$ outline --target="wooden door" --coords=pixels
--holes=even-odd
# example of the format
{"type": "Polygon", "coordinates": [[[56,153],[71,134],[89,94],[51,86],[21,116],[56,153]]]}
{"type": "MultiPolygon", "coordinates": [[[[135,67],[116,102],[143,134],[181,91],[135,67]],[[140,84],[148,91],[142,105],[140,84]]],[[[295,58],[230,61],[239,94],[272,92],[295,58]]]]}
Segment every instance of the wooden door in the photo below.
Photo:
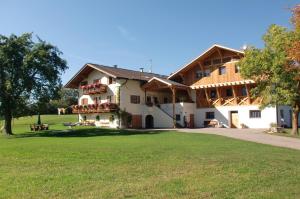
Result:
{"type": "Polygon", "coordinates": [[[231,111],[231,128],[238,128],[239,126],[239,121],[238,112],[237,111],[233,111],[232,113],[231,111]]]}
{"type": "Polygon", "coordinates": [[[194,114],[190,114],[190,117],[189,128],[194,128],[194,114]]]}

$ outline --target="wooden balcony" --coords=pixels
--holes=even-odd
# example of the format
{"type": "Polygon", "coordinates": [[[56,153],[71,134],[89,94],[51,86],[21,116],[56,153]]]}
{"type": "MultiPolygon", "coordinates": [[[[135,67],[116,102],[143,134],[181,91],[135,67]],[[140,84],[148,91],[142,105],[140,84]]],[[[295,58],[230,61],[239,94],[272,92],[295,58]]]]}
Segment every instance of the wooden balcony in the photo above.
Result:
{"type": "Polygon", "coordinates": [[[106,93],[107,91],[107,85],[98,83],[94,83],[96,84],[92,84],[81,86],[82,91],[83,89],[83,94],[86,95],[90,95],[99,94],[106,93]]]}
{"type": "Polygon", "coordinates": [[[117,104],[113,103],[101,103],[103,104],[98,104],[80,105],[74,105],[72,108],[72,113],[76,114],[85,113],[83,114],[101,113],[106,113],[115,112],[119,110],[119,108],[117,104]]]}
{"type": "Polygon", "coordinates": [[[200,99],[197,100],[197,107],[199,108],[203,108],[221,106],[230,106],[249,105],[258,105],[260,104],[262,99],[260,98],[252,99],[246,96],[239,96],[235,97],[228,97],[212,98],[208,99],[208,100],[204,98],[200,99]]]}

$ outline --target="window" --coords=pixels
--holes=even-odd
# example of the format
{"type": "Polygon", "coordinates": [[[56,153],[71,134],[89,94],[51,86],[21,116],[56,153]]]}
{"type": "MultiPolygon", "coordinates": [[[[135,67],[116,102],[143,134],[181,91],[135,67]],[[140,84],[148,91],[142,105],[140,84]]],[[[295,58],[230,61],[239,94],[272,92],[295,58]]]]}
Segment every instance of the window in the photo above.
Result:
{"type": "Polygon", "coordinates": [[[213,64],[220,64],[221,63],[221,59],[214,59],[213,62],[213,64]]]}
{"type": "Polygon", "coordinates": [[[240,71],[240,67],[237,63],[235,66],[235,73],[239,73],[240,71]]]}
{"type": "Polygon", "coordinates": [[[180,121],[181,119],[181,115],[180,114],[176,114],[176,121],[180,121]]]}
{"type": "Polygon", "coordinates": [[[249,117],[252,118],[261,118],[261,111],[259,110],[250,110],[249,113],[249,117]]]}
{"type": "Polygon", "coordinates": [[[108,84],[113,84],[114,82],[113,78],[111,77],[109,77],[108,82],[108,84]]]}
{"type": "Polygon", "coordinates": [[[204,72],[203,76],[205,77],[209,77],[211,72],[210,69],[206,69],[204,72]]]}
{"type": "Polygon", "coordinates": [[[247,90],[245,86],[243,86],[241,92],[242,90],[242,96],[247,96],[247,90]]]}
{"type": "Polygon", "coordinates": [[[228,88],[230,89],[226,89],[226,96],[229,97],[233,96],[233,94],[232,89],[228,88]]]}
{"type": "Polygon", "coordinates": [[[198,79],[202,78],[202,71],[198,70],[197,70],[195,74],[195,78],[198,79]]]}
{"type": "Polygon", "coordinates": [[[215,116],[214,112],[206,112],[206,119],[214,119],[215,117],[215,116]]]}
{"type": "Polygon", "coordinates": [[[204,64],[202,65],[207,66],[211,65],[211,60],[207,60],[202,63],[204,64]]]}
{"type": "Polygon", "coordinates": [[[130,102],[133,104],[140,104],[140,96],[135,95],[131,95],[130,98],[130,102]]]}
{"type": "Polygon", "coordinates": [[[219,67],[219,75],[224,75],[226,72],[226,66],[223,66],[219,67]]]}
{"type": "Polygon", "coordinates": [[[210,98],[216,98],[216,90],[211,90],[210,93],[210,98]]]}

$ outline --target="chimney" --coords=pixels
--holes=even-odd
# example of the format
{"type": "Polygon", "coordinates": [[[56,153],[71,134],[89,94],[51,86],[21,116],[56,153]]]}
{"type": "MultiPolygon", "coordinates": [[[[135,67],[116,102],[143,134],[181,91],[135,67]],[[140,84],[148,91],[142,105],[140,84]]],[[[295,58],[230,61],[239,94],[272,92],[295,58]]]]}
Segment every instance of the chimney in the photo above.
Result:
{"type": "Polygon", "coordinates": [[[118,65],[113,65],[114,68],[118,68],[118,65]]]}

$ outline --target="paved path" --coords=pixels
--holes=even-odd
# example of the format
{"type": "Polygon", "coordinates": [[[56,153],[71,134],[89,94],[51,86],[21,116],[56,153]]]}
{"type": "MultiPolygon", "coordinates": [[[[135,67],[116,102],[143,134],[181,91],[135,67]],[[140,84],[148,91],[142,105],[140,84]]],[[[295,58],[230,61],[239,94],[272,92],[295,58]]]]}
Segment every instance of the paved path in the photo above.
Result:
{"type": "MultiPolygon", "coordinates": [[[[300,150],[300,139],[298,138],[287,137],[268,134],[263,132],[267,129],[241,129],[219,128],[208,128],[190,129],[186,129],[182,128],[184,129],[175,129],[180,132],[193,133],[199,133],[212,134],[224,136],[241,140],[249,141],[259,143],[271,145],[280,147],[284,147],[294,149],[300,150]]],[[[174,131],[174,129],[152,129],[155,130],[167,130],[174,131]]],[[[144,129],[142,130],[137,130],[140,131],[149,131],[149,129],[144,129]]]]}
{"type": "Polygon", "coordinates": [[[249,141],[276,146],[290,148],[300,150],[300,139],[298,138],[287,137],[274,135],[272,135],[262,132],[266,129],[238,129],[216,128],[202,128],[200,129],[177,129],[177,131],[191,133],[199,133],[214,134],[233,138],[243,140],[249,141]]]}

